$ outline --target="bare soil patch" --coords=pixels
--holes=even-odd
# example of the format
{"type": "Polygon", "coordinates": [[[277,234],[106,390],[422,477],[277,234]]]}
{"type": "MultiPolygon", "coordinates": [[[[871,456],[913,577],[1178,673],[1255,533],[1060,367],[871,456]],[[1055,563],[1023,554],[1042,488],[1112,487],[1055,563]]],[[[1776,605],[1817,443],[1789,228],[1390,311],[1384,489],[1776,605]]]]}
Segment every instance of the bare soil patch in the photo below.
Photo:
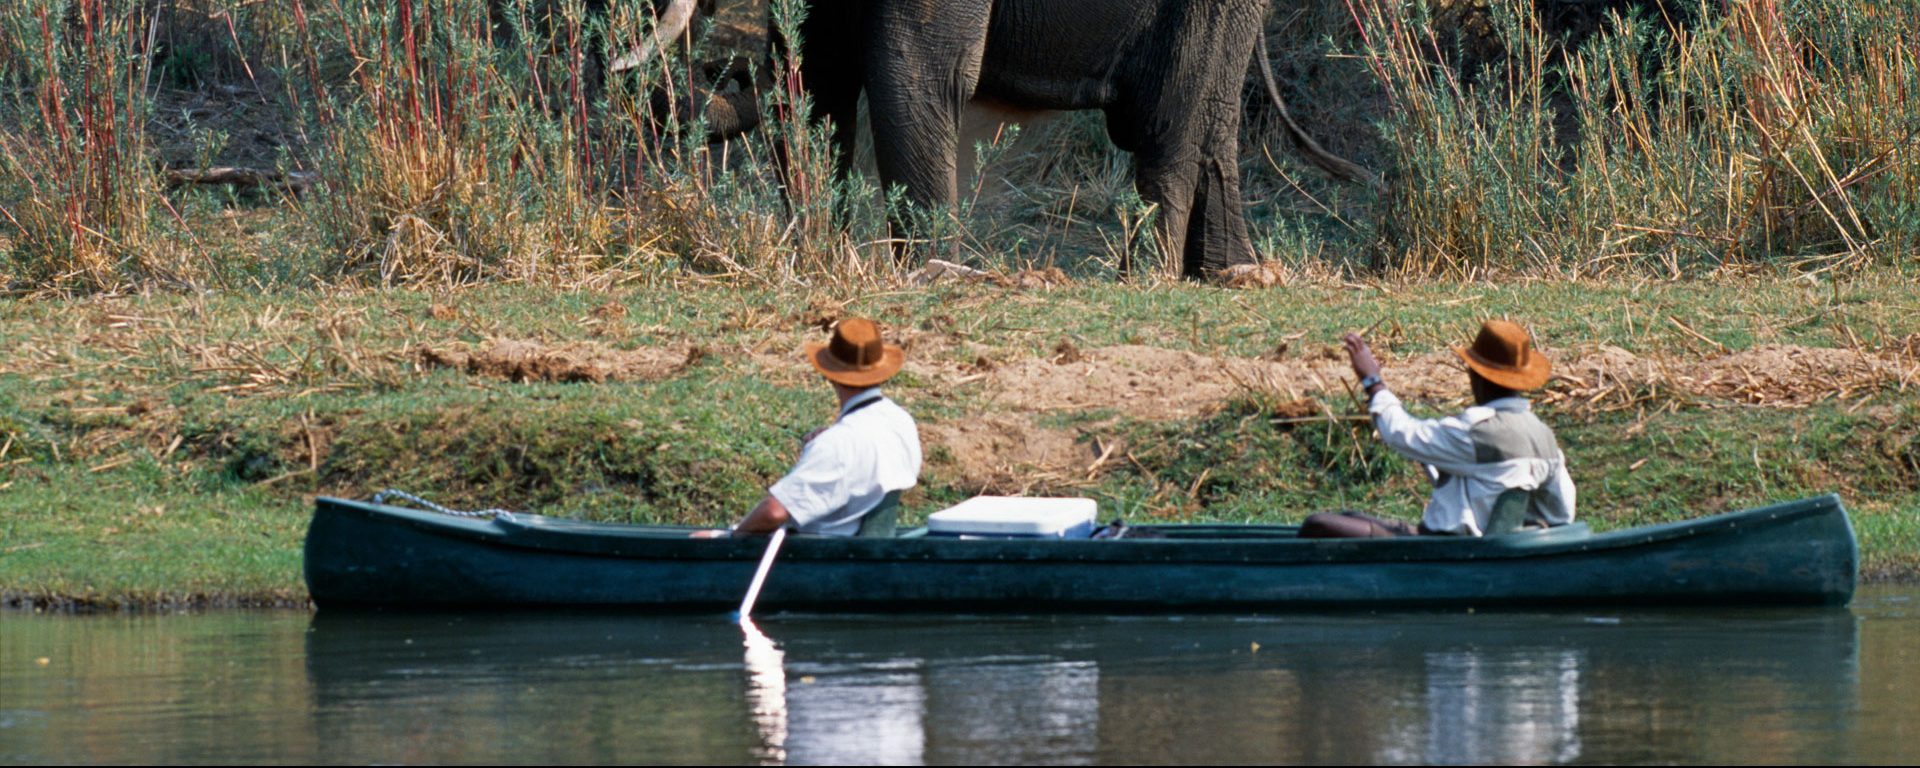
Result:
{"type": "Polygon", "coordinates": [[[521,382],[590,382],[659,380],[675,375],[704,355],[699,348],[676,349],[648,348],[621,350],[590,342],[571,342],[555,345],[530,340],[496,339],[475,347],[464,343],[443,347],[422,346],[416,350],[416,359],[426,366],[451,368],[475,375],[521,382]]]}
{"type": "Polygon", "coordinates": [[[1038,487],[1065,485],[1087,478],[1101,460],[1093,445],[1080,443],[1074,431],[1044,427],[1025,414],[1003,414],[974,419],[920,424],[923,444],[929,448],[928,467],[933,474],[947,477],[949,482],[983,493],[1027,493],[1038,487]]]}
{"type": "Polygon", "coordinates": [[[1256,391],[1301,392],[1338,387],[1338,369],[1333,361],[1314,360],[1285,364],[1254,359],[1212,357],[1185,351],[1135,345],[1124,345],[1087,350],[1057,349],[1052,357],[1023,360],[1002,365],[987,373],[986,386],[990,397],[1003,405],[1024,411],[1058,411],[1120,409],[1132,417],[1148,419],[1191,417],[1237,394],[1256,391]]]}
{"type": "MultiPolygon", "coordinates": [[[[1022,492],[1083,482],[1097,470],[1103,447],[1094,428],[1047,427],[1035,420],[1040,413],[1109,411],[1136,420],[1197,418],[1237,398],[1258,398],[1284,417],[1313,418],[1327,412],[1322,402],[1344,402],[1353,390],[1345,355],[1335,345],[1313,346],[1281,359],[1220,356],[1140,345],[1080,349],[1064,342],[1042,356],[1007,361],[995,359],[999,350],[983,347],[976,363],[953,362],[953,341],[938,332],[908,330],[901,341],[912,349],[906,371],[917,379],[916,386],[938,392],[976,386],[997,411],[975,418],[922,423],[923,441],[929,450],[929,470],[980,492],[1022,492]]],[[[1540,397],[1562,411],[1605,410],[1671,401],[1676,396],[1772,407],[1802,407],[1826,398],[1861,395],[1900,381],[1899,353],[1773,345],[1695,360],[1643,357],[1616,346],[1544,350],[1555,361],[1555,380],[1540,397]]],[[[533,340],[497,339],[480,344],[417,348],[415,358],[422,364],[518,382],[592,382],[657,380],[677,375],[704,353],[698,349],[646,348],[619,351],[591,341],[548,344],[533,340]]],[[[1400,357],[1381,349],[1389,383],[1401,397],[1447,408],[1464,404],[1468,392],[1462,364],[1449,350],[1400,357]]],[[[811,370],[797,350],[774,343],[744,352],[756,374],[795,384],[811,380],[811,370]]]]}
{"type": "MultiPolygon", "coordinates": [[[[1310,395],[1337,396],[1350,391],[1351,373],[1338,347],[1316,348],[1300,358],[1284,360],[1212,356],[1144,346],[1120,346],[1086,350],[1057,350],[1053,356],[1000,365],[985,375],[990,398],[1002,405],[1020,411],[1077,411],[1115,408],[1139,419],[1189,418],[1236,396],[1257,395],[1273,402],[1293,402],[1310,395]]],[[[1703,360],[1690,361],[1639,357],[1628,350],[1605,345],[1591,349],[1543,351],[1555,362],[1555,380],[1545,398],[1567,408],[1608,407],[1669,393],[1708,397],[1752,405],[1801,407],[1825,398],[1858,395],[1899,381],[1900,365],[1873,351],[1770,345],[1703,360]]],[[[1450,351],[1433,352],[1397,359],[1382,350],[1382,360],[1390,386],[1404,398],[1451,403],[1467,396],[1464,366],[1450,351]]]]}

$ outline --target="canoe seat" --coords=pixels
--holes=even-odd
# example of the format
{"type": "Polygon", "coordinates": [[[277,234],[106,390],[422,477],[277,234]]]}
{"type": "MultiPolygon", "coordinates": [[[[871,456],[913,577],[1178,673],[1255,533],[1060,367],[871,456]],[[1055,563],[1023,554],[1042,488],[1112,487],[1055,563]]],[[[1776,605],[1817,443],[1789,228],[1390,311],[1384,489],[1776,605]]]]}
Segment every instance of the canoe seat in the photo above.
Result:
{"type": "Polygon", "coordinates": [[[901,491],[894,491],[886,494],[880,503],[861,518],[856,537],[869,537],[892,538],[896,536],[896,522],[901,491]]]}
{"type": "Polygon", "coordinates": [[[1487,537],[1506,535],[1527,530],[1528,514],[1535,492],[1521,489],[1509,489],[1497,497],[1486,526],[1482,533],[1487,537]]]}

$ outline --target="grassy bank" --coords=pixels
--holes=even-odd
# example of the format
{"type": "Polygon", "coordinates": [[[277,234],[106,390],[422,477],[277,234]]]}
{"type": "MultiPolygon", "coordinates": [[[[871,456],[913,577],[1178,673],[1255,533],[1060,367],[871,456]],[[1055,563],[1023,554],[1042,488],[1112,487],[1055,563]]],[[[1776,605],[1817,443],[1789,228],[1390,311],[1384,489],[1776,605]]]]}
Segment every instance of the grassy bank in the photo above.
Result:
{"type": "Polygon", "coordinates": [[[975,492],[1078,493],[1099,499],[1105,519],[1291,521],[1317,509],[1363,507],[1412,519],[1423,497],[1415,470],[1377,447],[1342,384],[1337,333],[1385,319],[1373,332],[1395,386],[1430,414],[1459,406],[1464,385],[1442,352],[1488,315],[1524,318],[1552,350],[1561,374],[1539,400],[1572,458],[1583,518],[1603,530],[1833,491],[1854,511],[1869,579],[1920,575],[1920,409],[1914,402],[1920,319],[1910,286],[1898,281],[1731,278],[1710,282],[1324,283],[1273,290],[1083,283],[1029,289],[958,283],[874,291],[779,291],[679,282],[584,291],[501,285],[452,291],[352,290],[71,299],[0,304],[0,468],[0,590],[14,603],[300,602],[299,545],[313,494],[356,496],[398,486],[460,508],[498,506],[592,519],[720,524],[740,514],[790,462],[798,436],[830,416],[830,396],[796,355],[823,323],[850,312],[877,316],[908,346],[911,364],[890,389],[921,420],[929,460],[921,487],[906,500],[913,518],[975,492]]]}
{"type": "Polygon", "coordinates": [[[1431,413],[1459,406],[1461,385],[1443,350],[1488,316],[1526,319],[1563,365],[1541,403],[1574,456],[1585,517],[1601,529],[1837,490],[1856,512],[1870,576],[1920,574],[1915,379],[1920,109],[1920,10],[1897,0],[1624,0],[1606,3],[1309,1],[1275,11],[1265,33],[1291,112],[1330,149],[1381,173],[1379,187],[1339,186],[1294,157],[1256,69],[1246,75],[1240,171],[1259,264],[1214,287],[1169,283],[1149,236],[1152,219],[1098,113],[988,133],[954,212],[900,243],[869,174],[836,181],[823,130],[805,125],[803,94],[766,85],[766,28],[795,22],[789,0],[722,0],[689,43],[617,77],[599,64],[652,34],[649,3],[524,0],[35,0],[0,12],[0,593],[16,603],[299,602],[298,540],[312,496],[403,487],[460,507],[503,506],[598,519],[720,523],[751,502],[828,412],[826,393],[794,355],[807,336],[851,311],[877,316],[906,341],[914,362],[892,389],[924,423],[930,464],[912,514],[985,490],[1088,494],[1129,519],[1293,520],[1314,509],[1359,506],[1411,517],[1422,493],[1412,471],[1368,439],[1332,345],[1341,331],[1370,326],[1401,391],[1431,413]],[[744,94],[770,117],[748,133],[710,141],[698,119],[713,94],[744,94]],[[992,279],[924,283],[910,273],[931,253],[989,271],[992,279]]]}

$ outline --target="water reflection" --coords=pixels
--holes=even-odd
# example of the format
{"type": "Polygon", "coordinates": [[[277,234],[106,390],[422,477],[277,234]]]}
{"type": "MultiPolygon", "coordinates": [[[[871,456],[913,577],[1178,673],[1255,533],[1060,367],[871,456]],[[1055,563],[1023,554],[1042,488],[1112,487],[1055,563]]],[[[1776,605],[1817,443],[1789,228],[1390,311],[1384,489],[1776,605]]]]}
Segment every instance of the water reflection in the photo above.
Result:
{"type": "MultiPolygon", "coordinates": [[[[1214,617],[1174,621],[1140,619],[977,620],[966,625],[971,643],[956,644],[952,623],[878,629],[885,620],[776,620],[769,631],[793,639],[784,649],[758,627],[747,627],[746,698],[760,729],[763,761],[794,763],[1086,763],[1122,760],[1434,763],[1566,763],[1589,757],[1587,731],[1609,736],[1635,723],[1648,731],[1607,745],[1598,760],[1623,745],[1639,749],[1651,736],[1698,740],[1689,729],[1763,727],[1773,735],[1796,726],[1746,721],[1740,701],[1717,699],[1687,682],[1704,661],[1721,674],[1720,683],[1772,699],[1779,706],[1845,715],[1854,675],[1853,617],[1842,611],[1751,617],[1788,645],[1751,643],[1752,632],[1700,632],[1697,617],[1656,614],[1633,617],[1505,616],[1310,617],[1248,621],[1214,617]],[[1702,696],[1681,703],[1665,701],[1676,688],[1702,696]],[[1592,678],[1610,683],[1590,691],[1592,678]]],[[[1786,748],[1785,754],[1833,756],[1831,716],[1786,748]]]]}
{"type": "Polygon", "coordinates": [[[878,657],[794,665],[798,685],[790,685],[785,653],[751,620],[740,623],[745,639],[746,698],[762,744],[757,756],[763,764],[916,764],[926,762],[929,748],[941,755],[941,762],[975,764],[1090,763],[1097,747],[1098,667],[1092,661],[1060,661],[1048,658],[987,658],[954,662],[878,657]],[[930,728],[928,723],[953,724],[960,728],[930,728]]]}
{"type": "Polygon", "coordinates": [[[1913,762],[1920,750],[1907,735],[1920,725],[1920,708],[1908,690],[1920,674],[1920,612],[1798,611],[1642,612],[1607,614],[1424,614],[1154,617],[764,617],[745,628],[718,617],[535,614],[501,616],[232,614],[108,619],[0,620],[0,762],[253,762],[1034,763],[1250,763],[1913,762]]]}
{"type": "Polygon", "coordinates": [[[746,692],[752,719],[759,732],[760,744],[757,755],[761,764],[783,765],[787,759],[786,743],[788,734],[787,693],[783,654],[774,642],[758,629],[751,619],[743,618],[740,623],[745,637],[745,667],[748,677],[746,692]]]}
{"type": "Polygon", "coordinates": [[[1570,762],[1580,756],[1579,723],[1580,679],[1585,653],[1570,650],[1526,649],[1504,653],[1472,649],[1434,652],[1425,655],[1427,727],[1424,754],[1393,755],[1393,762],[1422,762],[1442,764],[1533,764],[1570,762]]]}

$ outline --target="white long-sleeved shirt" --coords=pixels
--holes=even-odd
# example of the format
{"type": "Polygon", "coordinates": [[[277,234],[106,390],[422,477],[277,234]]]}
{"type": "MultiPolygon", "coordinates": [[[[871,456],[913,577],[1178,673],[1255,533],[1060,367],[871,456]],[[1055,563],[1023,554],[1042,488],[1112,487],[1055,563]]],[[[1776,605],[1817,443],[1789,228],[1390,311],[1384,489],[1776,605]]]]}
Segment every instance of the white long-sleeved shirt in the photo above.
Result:
{"type": "Polygon", "coordinates": [[[1514,396],[1470,407],[1458,415],[1437,419],[1417,419],[1408,414],[1398,397],[1383,387],[1372,397],[1369,407],[1374,423],[1384,442],[1402,456],[1434,467],[1439,474],[1423,516],[1423,524],[1429,531],[1478,536],[1483,532],[1498,496],[1508,489],[1537,490],[1528,517],[1552,526],[1573,521],[1576,495],[1564,458],[1548,428],[1532,415],[1529,401],[1514,396]]]}
{"type": "Polygon", "coordinates": [[[914,487],[922,465],[922,449],[913,417],[874,388],[851,398],[843,405],[839,419],[808,442],[792,470],[767,490],[789,511],[792,527],[804,533],[850,536],[858,532],[860,518],[881,503],[887,493],[914,487]]]}

